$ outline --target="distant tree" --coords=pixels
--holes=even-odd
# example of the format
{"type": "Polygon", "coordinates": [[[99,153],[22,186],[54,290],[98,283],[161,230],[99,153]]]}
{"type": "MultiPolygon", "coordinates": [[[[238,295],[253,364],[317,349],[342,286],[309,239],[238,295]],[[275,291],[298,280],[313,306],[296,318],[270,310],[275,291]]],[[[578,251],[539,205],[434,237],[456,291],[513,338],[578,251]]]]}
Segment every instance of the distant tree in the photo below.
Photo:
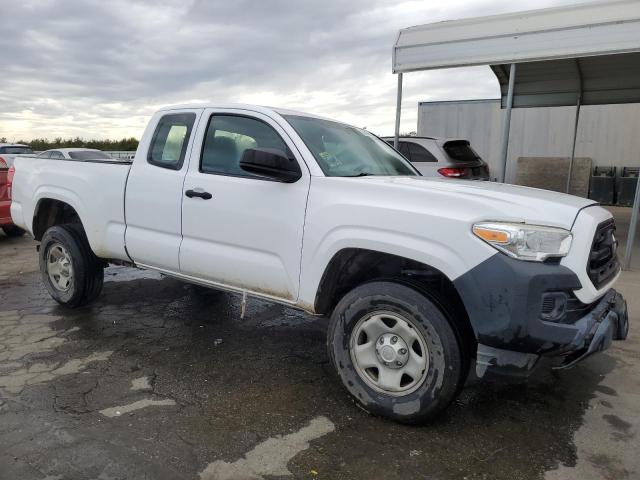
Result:
{"type": "MultiPolygon", "coordinates": [[[[116,140],[107,139],[103,140],[91,139],[93,140],[86,140],[80,137],[64,139],[61,137],[57,137],[52,140],[45,138],[38,138],[28,141],[21,140],[16,143],[22,143],[28,145],[34,150],[39,151],[58,148],[90,148],[109,151],[136,151],[139,141],[133,137],[116,140]]],[[[4,142],[6,139],[2,138],[0,141],[4,142]]]]}

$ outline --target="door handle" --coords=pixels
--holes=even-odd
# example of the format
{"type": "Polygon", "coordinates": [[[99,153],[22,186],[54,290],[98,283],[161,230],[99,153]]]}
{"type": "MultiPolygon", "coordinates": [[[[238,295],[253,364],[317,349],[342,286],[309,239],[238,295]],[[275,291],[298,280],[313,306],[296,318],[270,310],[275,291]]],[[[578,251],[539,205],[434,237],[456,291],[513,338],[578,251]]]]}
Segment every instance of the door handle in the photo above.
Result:
{"type": "Polygon", "coordinates": [[[185,195],[190,198],[197,197],[201,198],[205,200],[208,200],[212,198],[212,194],[208,192],[202,191],[199,189],[190,189],[185,192],[185,195]]]}

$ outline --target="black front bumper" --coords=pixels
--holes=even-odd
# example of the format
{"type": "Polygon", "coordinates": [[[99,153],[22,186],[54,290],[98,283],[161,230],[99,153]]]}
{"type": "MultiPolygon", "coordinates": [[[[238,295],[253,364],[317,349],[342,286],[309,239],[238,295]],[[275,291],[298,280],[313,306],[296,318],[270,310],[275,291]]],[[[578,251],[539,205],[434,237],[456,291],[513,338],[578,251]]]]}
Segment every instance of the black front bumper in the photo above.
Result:
{"type": "Polygon", "coordinates": [[[628,331],[628,318],[626,302],[620,294],[612,289],[592,305],[585,305],[573,299],[580,307],[569,312],[557,321],[545,321],[543,299],[550,292],[565,292],[570,296],[572,291],[581,288],[578,278],[571,270],[558,264],[523,262],[499,254],[493,256],[454,282],[465,306],[478,341],[477,360],[477,375],[482,376],[488,372],[526,377],[542,357],[559,357],[563,363],[558,368],[567,368],[595,353],[604,350],[610,346],[612,340],[624,340],[628,331]]]}
{"type": "MultiPolygon", "coordinates": [[[[613,340],[625,340],[629,330],[627,303],[621,294],[611,288],[597,303],[593,310],[575,323],[575,334],[573,340],[565,346],[563,354],[559,355],[552,355],[562,359],[561,364],[554,366],[553,369],[564,369],[572,367],[581,361],[596,353],[600,352],[609,348],[613,340]]],[[[477,352],[476,373],[480,378],[488,373],[506,376],[526,377],[531,373],[543,355],[513,351],[479,344],[477,352]]]]}
{"type": "Polygon", "coordinates": [[[627,305],[626,301],[620,293],[612,289],[598,302],[593,311],[574,324],[578,330],[569,348],[571,353],[565,356],[563,364],[554,368],[561,369],[568,368],[595,353],[608,349],[611,344],[612,340],[623,340],[627,338],[629,326],[627,305]]]}

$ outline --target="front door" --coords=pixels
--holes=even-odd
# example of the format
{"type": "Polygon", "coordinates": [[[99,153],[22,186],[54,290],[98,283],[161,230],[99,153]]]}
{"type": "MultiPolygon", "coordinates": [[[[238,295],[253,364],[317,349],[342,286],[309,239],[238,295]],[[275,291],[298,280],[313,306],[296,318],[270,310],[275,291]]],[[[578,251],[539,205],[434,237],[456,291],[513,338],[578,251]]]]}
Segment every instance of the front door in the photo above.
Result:
{"type": "Polygon", "coordinates": [[[293,301],[297,299],[305,212],[310,180],[309,172],[291,140],[275,120],[261,113],[231,109],[213,109],[205,112],[201,122],[206,123],[206,128],[200,129],[194,150],[194,154],[184,182],[182,242],[180,253],[181,273],[242,290],[293,301]],[[239,161],[246,148],[263,148],[276,149],[297,159],[304,174],[296,183],[277,182],[243,171],[239,166],[239,161]]]}

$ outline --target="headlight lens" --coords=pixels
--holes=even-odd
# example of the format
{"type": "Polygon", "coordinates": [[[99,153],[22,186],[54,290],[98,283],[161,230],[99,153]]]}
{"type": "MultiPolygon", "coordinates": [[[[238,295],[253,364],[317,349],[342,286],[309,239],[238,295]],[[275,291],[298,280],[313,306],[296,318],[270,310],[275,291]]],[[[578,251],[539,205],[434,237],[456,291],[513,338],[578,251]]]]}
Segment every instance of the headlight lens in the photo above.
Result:
{"type": "Polygon", "coordinates": [[[568,254],[572,240],[572,234],[567,230],[560,228],[543,226],[512,223],[488,222],[482,222],[473,225],[473,233],[478,237],[509,256],[523,260],[541,262],[551,257],[563,257],[568,254]]]}

